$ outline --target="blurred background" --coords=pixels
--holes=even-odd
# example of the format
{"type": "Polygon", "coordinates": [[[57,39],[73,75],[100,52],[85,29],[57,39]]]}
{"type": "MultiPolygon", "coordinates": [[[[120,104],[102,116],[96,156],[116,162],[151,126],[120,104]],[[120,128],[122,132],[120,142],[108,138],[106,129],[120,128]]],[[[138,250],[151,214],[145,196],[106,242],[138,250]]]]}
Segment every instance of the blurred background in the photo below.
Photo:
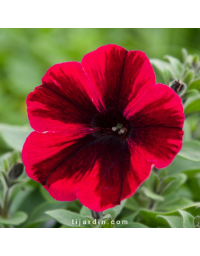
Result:
{"type": "MultiPolygon", "coordinates": [[[[82,57],[87,53],[94,50],[100,46],[111,43],[119,45],[124,47],[128,50],[141,50],[145,52],[149,58],[154,58],[163,59],[163,55],[169,54],[182,60],[181,48],[186,48],[190,54],[200,54],[200,29],[0,29],[0,122],[9,124],[24,125],[29,123],[27,118],[26,105],[25,101],[28,93],[41,83],[41,79],[49,67],[57,63],[69,61],[81,61],[82,57]]],[[[163,82],[158,74],[156,82],[163,82]]]]}

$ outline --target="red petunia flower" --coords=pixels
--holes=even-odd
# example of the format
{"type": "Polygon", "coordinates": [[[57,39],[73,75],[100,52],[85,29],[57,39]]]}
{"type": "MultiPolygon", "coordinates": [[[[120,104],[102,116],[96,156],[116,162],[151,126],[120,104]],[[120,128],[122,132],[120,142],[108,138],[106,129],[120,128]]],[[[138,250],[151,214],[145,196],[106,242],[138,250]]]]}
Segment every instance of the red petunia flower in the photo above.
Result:
{"type": "Polygon", "coordinates": [[[140,51],[127,51],[118,45],[105,45],[84,56],[81,63],[77,62],[68,62],[54,65],[50,68],[42,79],[42,84],[29,94],[27,99],[28,113],[31,126],[36,130],[29,135],[23,147],[22,156],[28,176],[43,185],[53,198],[62,201],[71,201],[78,198],[82,204],[95,211],[101,211],[119,204],[120,201],[133,195],[138,187],[149,177],[152,167],[163,168],[170,164],[182,146],[184,114],[180,97],[170,88],[163,84],[156,84],[154,71],[146,55],[140,51]]]}

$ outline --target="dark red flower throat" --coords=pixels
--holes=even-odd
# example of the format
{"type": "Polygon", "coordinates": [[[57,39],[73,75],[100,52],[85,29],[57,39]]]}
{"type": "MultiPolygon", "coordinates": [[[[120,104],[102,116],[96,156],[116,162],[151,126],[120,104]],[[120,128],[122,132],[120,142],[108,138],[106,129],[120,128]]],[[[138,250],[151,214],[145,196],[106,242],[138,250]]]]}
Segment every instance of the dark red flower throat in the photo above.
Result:
{"type": "Polygon", "coordinates": [[[94,130],[93,136],[98,137],[96,138],[103,136],[112,136],[114,140],[115,139],[120,139],[121,143],[124,140],[129,138],[131,133],[131,127],[130,123],[123,115],[123,113],[114,109],[110,109],[105,113],[99,113],[93,117],[91,124],[91,126],[94,130]]]}

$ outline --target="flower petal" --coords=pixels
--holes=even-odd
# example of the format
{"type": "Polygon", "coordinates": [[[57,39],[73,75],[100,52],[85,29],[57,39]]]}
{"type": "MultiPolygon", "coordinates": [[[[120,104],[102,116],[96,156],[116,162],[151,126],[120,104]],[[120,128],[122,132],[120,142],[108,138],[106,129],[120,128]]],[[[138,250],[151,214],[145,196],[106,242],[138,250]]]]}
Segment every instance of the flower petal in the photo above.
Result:
{"type": "Polygon", "coordinates": [[[37,181],[37,182],[44,183],[46,178],[52,170],[58,166],[60,161],[63,161],[67,153],[66,148],[76,143],[78,139],[84,137],[87,132],[87,129],[83,130],[75,130],[56,132],[58,133],[50,132],[44,133],[32,132],[27,138],[24,144],[22,151],[22,159],[26,169],[26,173],[27,173],[29,177],[37,181]]]}
{"type": "Polygon", "coordinates": [[[135,96],[140,88],[144,85],[148,85],[155,84],[155,75],[152,67],[149,60],[143,52],[139,51],[127,51],[123,48],[119,46],[115,45],[107,45],[101,47],[96,50],[85,55],[81,63],[83,68],[91,83],[95,85],[96,89],[101,97],[104,104],[105,109],[108,109],[110,107],[117,107],[123,110],[127,104],[128,100],[135,96]]]}
{"type": "Polygon", "coordinates": [[[135,158],[131,157],[127,142],[122,143],[111,136],[97,138],[91,135],[87,135],[80,137],[72,136],[65,132],[49,133],[43,133],[32,132],[26,141],[22,153],[23,161],[26,167],[26,171],[29,177],[41,183],[47,190],[54,199],[61,201],[70,201],[78,198],[82,204],[95,211],[101,211],[119,204],[122,199],[133,194],[138,187],[150,173],[150,164],[145,165],[145,170],[141,171],[140,167],[144,165],[140,162],[141,158],[135,158]],[[133,167],[133,172],[131,171],[133,167]]]}
{"type": "Polygon", "coordinates": [[[170,164],[176,155],[180,150],[182,146],[182,141],[183,133],[182,129],[184,121],[183,107],[181,101],[181,99],[172,89],[165,85],[161,84],[157,84],[156,86],[149,86],[147,90],[142,91],[139,97],[133,99],[126,108],[124,112],[132,126],[131,137],[132,142],[142,149],[147,160],[154,162],[157,168],[163,168],[170,164]]]}
{"type": "Polygon", "coordinates": [[[84,180],[81,187],[77,192],[77,196],[82,204],[95,211],[99,212],[115,206],[120,204],[122,200],[123,200],[131,196],[135,193],[137,189],[149,176],[153,166],[153,164],[145,159],[141,153],[137,151],[133,153],[132,149],[125,143],[125,144],[119,146],[116,152],[116,156],[114,153],[112,156],[105,152],[105,156],[103,162],[102,160],[97,163],[92,171],[89,175],[84,177],[84,180]],[[104,168],[101,169],[101,164],[104,163],[104,168]],[[98,179],[94,179],[94,177],[98,177],[98,179]],[[113,157],[112,161],[110,157],[113,157]]]}
{"type": "Polygon", "coordinates": [[[150,176],[151,171],[154,167],[154,163],[146,159],[142,149],[131,143],[127,143],[129,144],[130,156],[130,164],[129,171],[125,177],[124,178],[124,188],[121,199],[123,200],[124,199],[128,198],[134,194],[139,186],[150,176]],[[129,186],[129,190],[125,189],[129,186]]]}
{"type": "Polygon", "coordinates": [[[98,96],[96,91],[94,91],[83,71],[80,63],[76,62],[68,62],[66,63],[56,64],[49,69],[42,80],[42,85],[35,88],[36,89],[27,96],[28,115],[32,128],[40,132],[47,131],[54,131],[68,129],[70,124],[89,124],[93,115],[97,112],[97,108],[99,108],[98,96]]]}

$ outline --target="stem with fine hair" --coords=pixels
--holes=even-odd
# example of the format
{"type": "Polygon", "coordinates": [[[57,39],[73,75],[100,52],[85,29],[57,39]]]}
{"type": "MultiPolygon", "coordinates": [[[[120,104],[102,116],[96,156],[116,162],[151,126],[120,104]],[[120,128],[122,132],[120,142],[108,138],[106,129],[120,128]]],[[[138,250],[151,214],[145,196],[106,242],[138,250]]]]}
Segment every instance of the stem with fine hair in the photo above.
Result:
{"type": "Polygon", "coordinates": [[[93,218],[98,220],[99,218],[100,220],[103,214],[103,212],[96,212],[92,210],[91,209],[91,213],[93,218]]]}

